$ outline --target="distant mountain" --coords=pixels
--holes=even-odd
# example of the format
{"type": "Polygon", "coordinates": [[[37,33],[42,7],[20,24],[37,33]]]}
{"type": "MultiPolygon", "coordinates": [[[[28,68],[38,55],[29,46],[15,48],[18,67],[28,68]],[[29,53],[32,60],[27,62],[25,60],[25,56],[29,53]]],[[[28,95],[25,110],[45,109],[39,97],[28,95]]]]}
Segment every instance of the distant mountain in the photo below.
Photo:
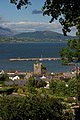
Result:
{"type": "Polygon", "coordinates": [[[54,40],[65,40],[75,38],[77,37],[73,36],[75,37],[71,36],[65,36],[62,34],[56,32],[50,31],[36,31],[34,32],[30,32],[22,33],[15,35],[15,37],[22,38],[36,39],[41,39],[46,40],[50,39],[49,40],[53,39],[54,40]]]}
{"type": "Polygon", "coordinates": [[[0,37],[0,42],[51,42],[58,41],[56,42],[60,41],[64,41],[69,39],[78,38],[74,36],[75,37],[69,36],[65,36],[62,34],[56,32],[50,31],[39,31],[31,32],[21,33],[17,34],[16,32],[11,30],[12,29],[7,28],[4,28],[0,27],[0,35],[1,39],[0,37]]]}
{"type": "Polygon", "coordinates": [[[6,28],[0,27],[0,36],[5,36],[3,37],[8,36],[13,36],[13,31],[8,28],[6,28]]]}

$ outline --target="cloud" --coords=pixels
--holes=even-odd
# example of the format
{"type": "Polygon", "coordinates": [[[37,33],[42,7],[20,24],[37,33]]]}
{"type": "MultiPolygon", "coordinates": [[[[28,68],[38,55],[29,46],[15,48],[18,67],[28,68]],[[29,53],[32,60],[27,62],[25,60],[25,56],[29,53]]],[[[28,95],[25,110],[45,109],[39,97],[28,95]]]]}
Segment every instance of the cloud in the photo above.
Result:
{"type": "MultiPolygon", "coordinates": [[[[1,16],[0,19],[0,26],[6,28],[8,28],[14,31],[16,31],[16,33],[27,32],[42,31],[46,30],[50,31],[59,32],[57,33],[62,33],[62,26],[58,23],[60,22],[54,21],[53,23],[45,22],[36,22],[24,21],[12,22],[4,20],[1,16]]],[[[71,35],[75,35],[76,32],[74,31],[76,31],[75,28],[73,28],[71,34],[71,35]]]]}
{"type": "Polygon", "coordinates": [[[5,20],[4,19],[1,15],[0,17],[0,26],[5,27],[7,26],[5,25],[11,22],[5,20]]]}
{"type": "Polygon", "coordinates": [[[32,14],[41,14],[44,13],[40,10],[34,10],[33,9],[32,14]]]}
{"type": "Polygon", "coordinates": [[[18,32],[29,32],[38,31],[51,30],[52,31],[56,29],[60,29],[62,27],[58,24],[54,23],[50,23],[38,22],[32,22],[24,21],[21,21],[13,23],[8,23],[4,24],[7,25],[5,26],[13,30],[16,30],[18,32]]]}

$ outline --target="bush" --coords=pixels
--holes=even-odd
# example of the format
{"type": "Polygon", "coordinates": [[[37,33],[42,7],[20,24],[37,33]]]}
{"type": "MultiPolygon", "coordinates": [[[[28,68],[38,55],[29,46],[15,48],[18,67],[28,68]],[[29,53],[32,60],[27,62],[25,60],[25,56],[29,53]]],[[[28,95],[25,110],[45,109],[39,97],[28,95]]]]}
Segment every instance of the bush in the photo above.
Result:
{"type": "Polygon", "coordinates": [[[0,100],[0,116],[2,119],[3,120],[27,120],[31,119],[32,120],[48,120],[46,119],[53,120],[62,120],[67,119],[63,117],[64,115],[63,110],[63,106],[60,99],[55,99],[51,97],[38,95],[37,96],[32,94],[28,95],[30,96],[23,96],[25,97],[19,96],[11,96],[1,97],[0,100]]]}

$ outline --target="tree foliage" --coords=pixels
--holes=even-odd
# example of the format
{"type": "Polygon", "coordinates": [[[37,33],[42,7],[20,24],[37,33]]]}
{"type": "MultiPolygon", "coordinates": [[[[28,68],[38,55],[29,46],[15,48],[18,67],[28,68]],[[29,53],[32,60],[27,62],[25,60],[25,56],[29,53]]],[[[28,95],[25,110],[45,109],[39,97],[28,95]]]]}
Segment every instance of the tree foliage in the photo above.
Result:
{"type": "Polygon", "coordinates": [[[78,32],[77,34],[80,33],[80,1],[78,0],[46,0],[46,1],[43,8],[44,14],[45,15],[51,16],[52,17],[50,22],[52,22],[55,20],[53,19],[59,20],[60,24],[63,26],[63,30],[62,28],[64,35],[66,35],[66,33],[71,31],[70,28],[74,26],[77,28],[78,32]]]}
{"type": "MultiPolygon", "coordinates": [[[[76,79],[68,79],[67,83],[66,81],[65,83],[65,80],[52,80],[50,83],[50,89],[53,95],[54,94],[55,96],[62,97],[60,96],[65,97],[75,97],[76,95],[76,79]],[[66,83],[68,86],[66,88],[66,83]]],[[[80,83],[80,82],[79,81],[79,83],[80,83]]]]}
{"type": "Polygon", "coordinates": [[[29,87],[35,87],[36,85],[36,81],[34,77],[32,76],[28,79],[27,84],[29,87]]]}
{"type": "Polygon", "coordinates": [[[2,74],[0,77],[0,81],[8,81],[9,79],[9,78],[8,74],[2,74]]]}
{"type": "Polygon", "coordinates": [[[10,2],[16,5],[17,9],[21,9],[22,6],[26,6],[27,9],[27,6],[31,4],[29,1],[30,0],[10,0],[10,2]]]}
{"type": "Polygon", "coordinates": [[[36,81],[34,77],[35,76],[31,76],[28,80],[26,86],[29,92],[33,93],[37,92],[35,90],[36,85],[36,81]]]}
{"type": "Polygon", "coordinates": [[[47,119],[51,120],[55,119],[54,120],[60,119],[58,120],[62,120],[66,119],[66,115],[65,117],[63,111],[63,106],[60,99],[56,99],[48,97],[49,96],[43,96],[45,97],[41,96],[37,95],[38,96],[34,95],[30,95],[28,96],[23,97],[21,96],[10,96],[0,97],[0,116],[2,119],[3,120],[47,120],[47,119]]]}
{"type": "Polygon", "coordinates": [[[47,83],[43,80],[37,80],[36,88],[37,86],[37,88],[44,87],[45,87],[47,83]]]}
{"type": "Polygon", "coordinates": [[[61,49],[60,54],[62,61],[63,64],[68,64],[70,62],[80,62],[80,40],[78,39],[72,39],[74,40],[69,40],[67,44],[68,47],[65,48],[65,47],[61,49]]]}

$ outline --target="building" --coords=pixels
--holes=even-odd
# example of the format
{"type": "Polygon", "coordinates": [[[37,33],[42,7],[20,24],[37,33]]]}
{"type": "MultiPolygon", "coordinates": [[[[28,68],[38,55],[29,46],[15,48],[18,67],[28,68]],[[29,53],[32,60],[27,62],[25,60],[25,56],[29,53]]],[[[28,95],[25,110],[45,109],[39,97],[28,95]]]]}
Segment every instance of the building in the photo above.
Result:
{"type": "Polygon", "coordinates": [[[41,73],[41,71],[42,67],[41,69],[42,63],[38,63],[38,62],[34,64],[34,74],[36,75],[40,75],[41,73]]]}

